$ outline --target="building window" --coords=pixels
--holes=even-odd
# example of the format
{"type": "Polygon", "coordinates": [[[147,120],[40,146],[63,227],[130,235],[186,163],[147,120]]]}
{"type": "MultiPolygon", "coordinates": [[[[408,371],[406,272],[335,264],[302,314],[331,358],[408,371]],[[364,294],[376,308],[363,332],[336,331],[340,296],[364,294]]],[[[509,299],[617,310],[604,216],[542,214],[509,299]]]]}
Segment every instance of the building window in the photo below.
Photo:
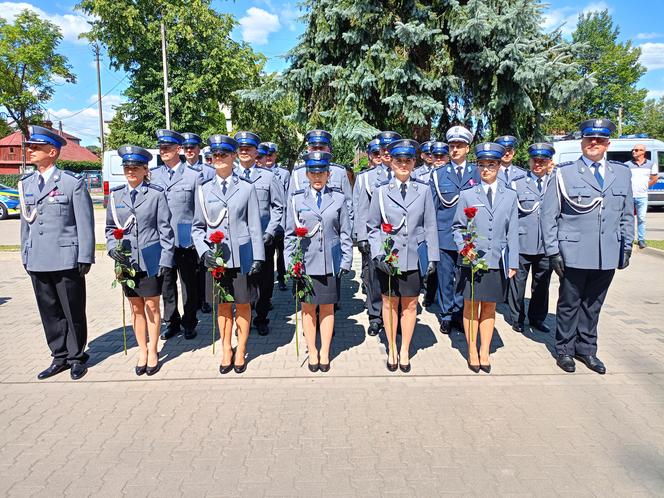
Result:
{"type": "Polygon", "coordinates": [[[9,147],[9,152],[10,154],[14,154],[14,147],[9,147]]]}

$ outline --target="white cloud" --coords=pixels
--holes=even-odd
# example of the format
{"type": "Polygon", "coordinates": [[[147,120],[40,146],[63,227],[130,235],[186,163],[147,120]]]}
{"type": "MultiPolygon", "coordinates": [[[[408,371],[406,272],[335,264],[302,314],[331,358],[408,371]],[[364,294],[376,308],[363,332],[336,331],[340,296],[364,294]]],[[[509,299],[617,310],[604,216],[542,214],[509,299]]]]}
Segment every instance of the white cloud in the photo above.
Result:
{"type": "Polygon", "coordinates": [[[660,90],[649,90],[647,97],[649,99],[654,99],[658,100],[663,97],[664,97],[664,89],[660,90]]]}
{"type": "MultiPolygon", "coordinates": [[[[95,104],[83,109],[73,109],[65,108],[55,109],[49,108],[47,111],[55,129],[59,127],[59,121],[62,120],[63,130],[80,138],[83,145],[91,145],[98,144],[99,130],[99,117],[96,103],[97,99],[97,95],[95,94],[90,96],[87,100],[89,104],[95,104]]],[[[124,98],[119,95],[109,95],[103,98],[103,116],[105,121],[112,119],[115,114],[114,106],[124,102],[124,98]]]]}
{"type": "Polygon", "coordinates": [[[646,40],[660,38],[664,37],[664,33],[648,32],[650,33],[638,33],[635,37],[635,39],[642,40],[646,40]]]}
{"type": "Polygon", "coordinates": [[[89,30],[88,17],[80,14],[58,14],[48,13],[41,9],[27,2],[0,2],[0,16],[12,22],[19,13],[24,10],[30,10],[36,13],[42,18],[56,24],[60,29],[64,40],[80,44],[87,44],[87,40],[79,40],[78,35],[89,30]]]}
{"type": "Polygon", "coordinates": [[[256,7],[250,7],[246,13],[247,15],[239,20],[241,28],[243,40],[246,42],[258,45],[263,45],[268,43],[268,38],[269,34],[278,31],[281,27],[279,17],[264,10],[256,7]]]}
{"type": "Polygon", "coordinates": [[[606,10],[612,11],[605,1],[599,1],[590,3],[581,9],[574,7],[563,7],[556,9],[552,9],[544,12],[544,22],[543,27],[545,31],[549,31],[561,27],[561,30],[564,35],[569,35],[576,29],[578,18],[581,13],[586,14],[606,10]]]}
{"type": "Polygon", "coordinates": [[[647,42],[638,46],[641,50],[640,63],[644,65],[649,70],[661,69],[664,68],[664,43],[658,43],[647,42]]]}
{"type": "Polygon", "coordinates": [[[303,12],[295,5],[290,3],[286,3],[281,6],[280,11],[280,20],[287,26],[290,31],[294,31],[297,29],[298,19],[302,16],[303,12]]]}

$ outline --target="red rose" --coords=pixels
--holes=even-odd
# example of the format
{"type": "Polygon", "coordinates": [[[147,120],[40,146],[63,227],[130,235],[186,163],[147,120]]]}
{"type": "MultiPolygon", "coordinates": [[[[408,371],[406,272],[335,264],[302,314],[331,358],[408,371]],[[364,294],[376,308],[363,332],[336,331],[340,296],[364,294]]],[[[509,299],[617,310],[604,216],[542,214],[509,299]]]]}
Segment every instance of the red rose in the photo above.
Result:
{"type": "Polygon", "coordinates": [[[225,266],[218,266],[211,270],[212,276],[215,280],[220,280],[223,276],[225,272],[225,266]]]}
{"type": "Polygon", "coordinates": [[[224,238],[225,237],[223,232],[221,231],[214,231],[209,237],[210,242],[214,244],[217,244],[221,243],[224,238]]]}
{"type": "Polygon", "coordinates": [[[478,209],[475,207],[466,207],[468,208],[464,208],[464,213],[468,219],[471,219],[475,217],[477,213],[478,209]]]}
{"type": "Polygon", "coordinates": [[[298,237],[305,237],[308,233],[308,229],[305,227],[296,227],[295,230],[295,235],[298,237]]]}
{"type": "Polygon", "coordinates": [[[298,261],[293,265],[292,270],[293,274],[298,278],[302,276],[304,268],[303,267],[303,263],[298,261]]]}
{"type": "Polygon", "coordinates": [[[122,239],[124,234],[124,230],[120,228],[117,228],[113,230],[113,236],[116,240],[120,240],[122,239]]]}
{"type": "Polygon", "coordinates": [[[463,257],[467,257],[469,253],[473,250],[475,246],[471,243],[464,246],[460,252],[460,253],[463,257]]]}
{"type": "Polygon", "coordinates": [[[382,231],[386,233],[386,234],[390,234],[393,230],[393,226],[391,224],[387,223],[382,223],[381,226],[382,231]]]}

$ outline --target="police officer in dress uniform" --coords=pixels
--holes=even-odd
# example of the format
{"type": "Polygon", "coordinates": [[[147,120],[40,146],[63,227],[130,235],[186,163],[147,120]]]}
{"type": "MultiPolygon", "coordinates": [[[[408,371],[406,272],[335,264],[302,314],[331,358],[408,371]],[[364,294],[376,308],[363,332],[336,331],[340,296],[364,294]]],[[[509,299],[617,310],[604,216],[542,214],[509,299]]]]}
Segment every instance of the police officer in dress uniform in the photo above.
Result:
{"type": "Polygon", "coordinates": [[[32,126],[30,138],[26,143],[29,162],[35,165],[38,170],[22,176],[18,185],[21,208],[21,248],[22,262],[31,279],[47,341],[53,359],[50,367],[38,374],[38,379],[42,380],[71,368],[70,375],[73,380],[81,379],[87,371],[86,362],[89,356],[84,352],[87,340],[86,299],[86,288],[85,277],[94,261],[95,238],[92,202],[84,179],[77,174],[59,169],[54,165],[60,154],[61,147],[67,143],[64,138],[50,130],[39,126],[32,126]]]}
{"type": "Polygon", "coordinates": [[[466,158],[474,135],[463,126],[454,126],[447,131],[446,137],[451,160],[448,164],[435,170],[431,177],[430,186],[436,212],[440,258],[437,273],[438,280],[437,291],[437,301],[440,308],[439,320],[441,333],[447,334],[451,333],[453,320],[460,329],[463,329],[462,320],[463,297],[456,284],[458,280],[458,250],[453,237],[452,226],[461,190],[480,184],[480,177],[477,168],[473,163],[467,163],[466,158]]]}
{"type": "Polygon", "coordinates": [[[202,150],[202,154],[204,159],[204,166],[210,167],[210,168],[214,169],[212,166],[212,156],[211,151],[209,146],[205,146],[202,150]]]}
{"type": "Polygon", "coordinates": [[[368,144],[368,149],[370,169],[361,172],[356,178],[354,189],[354,202],[357,213],[354,227],[357,246],[362,256],[364,277],[363,281],[366,292],[366,306],[369,317],[369,326],[367,332],[369,336],[377,336],[383,327],[382,312],[382,299],[378,277],[374,263],[371,257],[371,249],[368,241],[367,220],[371,199],[376,188],[383,183],[392,179],[393,175],[392,168],[385,163],[386,156],[391,163],[391,157],[387,151],[387,145],[393,141],[402,139],[400,135],[392,131],[384,131],[368,144]]]}
{"type": "Polygon", "coordinates": [[[409,350],[417,315],[417,304],[423,277],[434,274],[439,256],[435,222],[435,212],[428,185],[412,176],[419,146],[415,140],[397,140],[390,143],[388,150],[391,157],[394,176],[374,189],[367,219],[368,237],[371,249],[371,255],[378,274],[383,302],[383,321],[386,327],[388,350],[387,369],[392,373],[399,367],[404,374],[410,371],[409,350]],[[391,276],[391,267],[385,261],[384,245],[388,236],[392,239],[391,251],[397,253],[398,257],[396,264],[401,271],[400,275],[391,276]],[[397,355],[396,328],[401,325],[401,345],[397,355]]]}
{"type": "Polygon", "coordinates": [[[575,358],[581,361],[590,369],[601,374],[606,372],[605,366],[597,357],[597,326],[601,309],[616,269],[626,269],[630,259],[634,234],[634,212],[630,173],[623,163],[606,160],[605,155],[610,143],[610,137],[616,126],[608,119],[591,119],[580,124],[582,155],[577,161],[558,164],[546,190],[541,216],[541,224],[546,255],[550,257],[550,264],[561,280],[557,306],[556,343],[557,365],[567,373],[575,370],[575,358]]]}
{"type": "Polygon", "coordinates": [[[266,157],[268,153],[269,149],[267,142],[260,142],[257,148],[256,166],[264,168],[266,167],[266,157]]]}
{"type": "Polygon", "coordinates": [[[300,242],[305,272],[312,280],[312,294],[307,302],[302,302],[303,329],[307,341],[309,357],[308,366],[311,372],[321,371],[326,373],[330,368],[330,347],[334,329],[334,306],[340,298],[341,277],[349,272],[352,262],[352,250],[351,227],[344,194],[340,190],[326,185],[329,173],[331,154],[323,152],[311,152],[304,156],[309,186],[294,193],[290,200],[291,204],[286,229],[286,256],[290,259],[297,246],[296,228],[307,227],[308,233],[300,242]],[[316,347],[316,316],[317,307],[320,332],[320,352],[316,347]]]}
{"type": "Polygon", "coordinates": [[[194,165],[180,162],[179,152],[184,140],[183,135],[172,130],[159,129],[156,133],[160,156],[164,164],[150,169],[150,182],[164,189],[171,214],[171,224],[175,238],[175,267],[164,269],[162,295],[164,306],[164,321],[167,327],[160,336],[164,340],[179,334],[181,325],[184,329],[185,339],[193,339],[196,335],[197,318],[196,314],[199,307],[198,292],[198,260],[191,235],[191,230],[194,212],[194,199],[196,187],[203,181],[202,167],[199,163],[194,165]],[[181,283],[184,313],[181,317],[178,309],[178,295],[177,284],[178,274],[181,283]]]}
{"type": "Polygon", "coordinates": [[[555,152],[553,145],[549,143],[534,143],[528,147],[530,169],[525,176],[513,181],[510,186],[517,194],[517,202],[519,221],[519,268],[515,277],[511,279],[508,294],[508,302],[510,309],[512,328],[521,334],[524,330],[525,313],[524,298],[528,275],[532,268],[531,298],[528,309],[528,318],[531,326],[545,333],[551,331],[544,322],[548,313],[549,290],[551,271],[548,258],[544,255],[544,245],[540,223],[540,215],[548,180],[548,167],[555,152]]]}
{"type": "Polygon", "coordinates": [[[255,187],[259,203],[261,224],[262,225],[265,258],[260,273],[256,278],[258,283],[259,293],[255,308],[256,314],[255,325],[260,335],[267,335],[269,331],[269,320],[267,316],[271,308],[271,301],[274,284],[274,268],[275,236],[283,219],[285,195],[281,181],[271,170],[257,166],[256,162],[260,137],[252,132],[242,131],[236,134],[234,138],[238,144],[238,156],[240,163],[236,168],[236,173],[255,187]]]}
{"type": "Polygon", "coordinates": [[[123,169],[128,183],[114,188],[110,193],[106,219],[106,243],[109,256],[122,265],[135,271],[135,275],[129,277],[134,286],[122,284],[124,294],[131,303],[132,325],[139,349],[139,359],[135,369],[136,375],[155,375],[160,369],[158,346],[161,321],[160,303],[163,269],[174,267],[174,236],[170,221],[170,212],[163,187],[149,183],[148,163],[153,158],[150,152],[138,146],[124,145],[117,150],[123,161],[123,169]],[[116,239],[114,232],[119,229],[123,232],[121,239],[116,239]]]}
{"type": "Polygon", "coordinates": [[[504,135],[496,138],[494,142],[503,146],[505,150],[505,154],[501,160],[501,166],[498,179],[502,181],[507,185],[510,186],[512,182],[520,179],[526,176],[527,172],[526,170],[512,163],[512,162],[518,142],[516,137],[509,135],[504,135]]]}
{"type": "MultiPolygon", "coordinates": [[[[226,269],[219,283],[234,297],[234,302],[219,302],[217,317],[223,350],[219,372],[224,375],[233,370],[237,373],[243,373],[246,369],[245,357],[251,319],[251,304],[256,298],[255,277],[259,275],[265,258],[260,208],[257,191],[243,175],[238,175],[234,165],[239,144],[236,140],[225,135],[214,135],[207,139],[213,154],[213,163],[217,172],[216,176],[197,187],[195,212],[192,234],[197,252],[209,269],[217,266],[210,235],[219,230],[225,235],[219,245],[226,269]],[[231,342],[232,338],[233,306],[235,307],[235,321],[238,340],[237,349],[233,351],[231,342]]],[[[212,279],[208,276],[208,288],[212,296],[212,279]]]]}
{"type": "Polygon", "coordinates": [[[430,174],[433,169],[433,159],[431,153],[431,147],[432,141],[425,141],[420,144],[420,157],[422,161],[421,164],[416,167],[413,172],[414,176],[418,178],[423,179],[426,183],[430,177],[430,174]]]}
{"type": "MultiPolygon", "coordinates": [[[[280,290],[286,290],[285,278],[286,270],[284,258],[284,229],[286,224],[287,206],[284,205],[282,222],[277,229],[275,237],[275,249],[278,286],[280,290]]],[[[290,177],[290,171],[277,163],[278,148],[276,143],[271,142],[267,142],[268,147],[268,151],[266,156],[265,167],[273,172],[279,179],[284,187],[284,195],[288,188],[290,177]]]]}

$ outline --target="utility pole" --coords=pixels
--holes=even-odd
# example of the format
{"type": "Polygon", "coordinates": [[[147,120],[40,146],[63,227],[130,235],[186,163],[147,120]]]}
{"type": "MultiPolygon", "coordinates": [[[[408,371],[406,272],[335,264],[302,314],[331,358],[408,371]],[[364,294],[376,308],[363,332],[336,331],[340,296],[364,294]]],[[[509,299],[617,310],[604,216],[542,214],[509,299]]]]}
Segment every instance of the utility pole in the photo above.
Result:
{"type": "Polygon", "coordinates": [[[98,104],[100,137],[101,153],[102,159],[105,150],[104,129],[103,112],[101,88],[100,65],[100,50],[99,46],[96,42],[93,46],[93,51],[95,55],[97,75],[98,104]]]}
{"type": "Polygon", "coordinates": [[[170,114],[169,88],[168,81],[167,47],[166,45],[165,26],[163,20],[163,18],[160,25],[161,33],[162,57],[163,72],[164,88],[165,110],[166,124],[166,129],[171,129],[170,114]]]}
{"type": "Polygon", "coordinates": [[[619,137],[622,136],[622,117],[623,109],[621,105],[618,110],[618,135],[619,137]]]}

